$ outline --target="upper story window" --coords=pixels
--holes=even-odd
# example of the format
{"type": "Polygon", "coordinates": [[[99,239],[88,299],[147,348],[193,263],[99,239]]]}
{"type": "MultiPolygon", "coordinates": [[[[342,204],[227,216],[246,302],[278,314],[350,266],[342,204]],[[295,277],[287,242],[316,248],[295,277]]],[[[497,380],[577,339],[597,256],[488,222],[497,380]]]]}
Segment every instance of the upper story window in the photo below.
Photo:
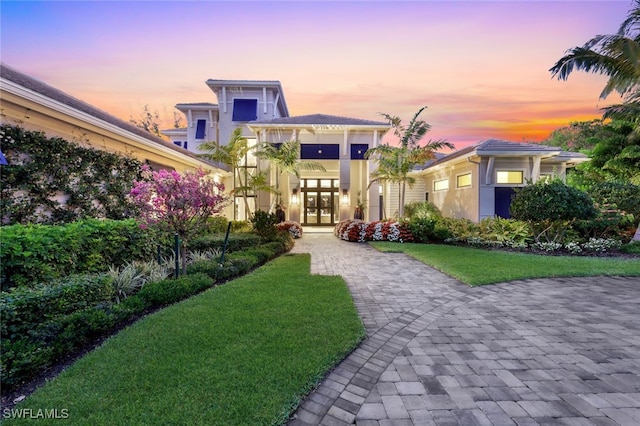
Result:
{"type": "Polygon", "coordinates": [[[368,144],[351,144],[351,159],[354,160],[361,160],[365,159],[365,154],[368,149],[368,144]]]}
{"type": "Polygon", "coordinates": [[[498,170],[496,173],[496,183],[501,184],[522,184],[524,180],[523,177],[523,171],[507,170],[498,170]]]}
{"type": "Polygon", "coordinates": [[[200,140],[204,139],[205,138],[206,124],[206,120],[204,119],[198,119],[197,122],[195,139],[200,140]]]}
{"type": "Polygon", "coordinates": [[[233,108],[233,114],[232,121],[244,122],[253,121],[257,119],[258,99],[234,99],[233,108]]]}
{"type": "Polygon", "coordinates": [[[443,180],[438,180],[434,181],[434,191],[448,190],[449,188],[449,180],[447,179],[441,179],[443,180]]]}
{"type": "Polygon", "coordinates": [[[472,177],[471,173],[465,173],[467,174],[457,175],[456,180],[457,188],[461,188],[470,187],[472,186],[472,177]]]}

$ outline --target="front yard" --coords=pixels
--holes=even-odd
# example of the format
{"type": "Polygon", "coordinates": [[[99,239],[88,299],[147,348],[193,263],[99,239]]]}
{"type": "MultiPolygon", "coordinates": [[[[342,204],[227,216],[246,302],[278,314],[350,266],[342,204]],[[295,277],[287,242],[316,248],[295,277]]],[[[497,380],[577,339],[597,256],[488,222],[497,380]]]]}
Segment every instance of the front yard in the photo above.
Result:
{"type": "MultiPolygon", "coordinates": [[[[18,413],[36,415],[38,411],[56,409],[59,416],[65,416],[65,424],[111,425],[116,424],[279,424],[285,421],[303,396],[312,389],[329,369],[355,348],[364,336],[364,330],[345,284],[341,277],[310,275],[310,259],[308,255],[284,255],[247,275],[150,315],[106,341],[102,346],[85,356],[13,409],[18,413]]],[[[12,419],[5,424],[31,424],[32,419],[12,419]]]]}
{"type": "Polygon", "coordinates": [[[403,252],[467,284],[475,286],[530,278],[596,276],[602,275],[617,276],[640,276],[640,258],[593,257],[581,256],[555,256],[473,248],[450,245],[403,243],[377,241],[369,243],[382,252],[403,252]]]}

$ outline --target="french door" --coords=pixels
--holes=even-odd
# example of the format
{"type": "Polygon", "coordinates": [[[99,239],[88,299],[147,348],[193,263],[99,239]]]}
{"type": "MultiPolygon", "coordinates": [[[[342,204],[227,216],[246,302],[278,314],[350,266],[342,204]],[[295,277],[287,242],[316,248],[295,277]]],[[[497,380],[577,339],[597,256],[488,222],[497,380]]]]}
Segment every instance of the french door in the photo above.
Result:
{"type": "Polygon", "coordinates": [[[337,179],[303,179],[301,182],[301,188],[303,203],[303,211],[302,224],[309,226],[333,226],[338,222],[339,210],[339,192],[337,179]]]}

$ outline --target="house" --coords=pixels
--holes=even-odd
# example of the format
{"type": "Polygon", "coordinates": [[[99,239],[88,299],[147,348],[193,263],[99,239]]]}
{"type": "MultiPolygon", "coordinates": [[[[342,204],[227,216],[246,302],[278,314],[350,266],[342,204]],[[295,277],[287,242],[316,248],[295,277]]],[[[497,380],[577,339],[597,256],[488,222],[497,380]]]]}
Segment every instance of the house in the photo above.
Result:
{"type": "MultiPolygon", "coordinates": [[[[273,167],[249,153],[243,163],[241,174],[246,179],[260,170],[268,171],[268,182],[279,190],[278,195],[264,191],[250,192],[246,196],[238,192],[234,205],[234,219],[247,219],[255,209],[273,211],[277,202],[284,205],[288,219],[309,226],[332,226],[344,219],[353,218],[356,206],[364,205],[365,220],[372,221],[396,216],[400,189],[397,184],[371,182],[370,176],[376,167],[375,162],[364,159],[364,153],[370,148],[376,147],[391,127],[389,123],[323,114],[290,117],[280,81],[228,80],[206,80],[217,99],[217,103],[187,103],[175,105],[187,117],[187,128],[162,131],[177,145],[197,153],[200,145],[208,140],[225,145],[235,129],[239,127],[251,146],[263,143],[278,144],[295,139],[301,143],[300,160],[312,160],[322,165],[326,171],[301,171],[300,176],[282,175],[273,167]]],[[[430,200],[447,216],[477,221],[490,216],[509,217],[510,200],[515,188],[551,175],[563,177],[569,167],[587,160],[586,156],[543,145],[495,140],[487,140],[447,155],[436,153],[435,160],[412,172],[417,182],[406,190],[405,202],[430,200]]]]}
{"type": "Polygon", "coordinates": [[[240,128],[251,146],[261,143],[279,144],[291,140],[298,140],[301,144],[300,159],[314,161],[322,165],[325,171],[301,171],[300,177],[282,175],[266,161],[258,159],[250,152],[244,160],[240,176],[251,176],[260,171],[268,172],[269,183],[278,190],[279,195],[265,191],[250,192],[246,195],[237,192],[234,204],[234,218],[241,220],[248,218],[251,212],[257,209],[273,212],[276,202],[284,205],[287,218],[307,226],[333,226],[341,220],[352,217],[359,197],[362,203],[367,202],[368,220],[381,218],[378,184],[368,187],[370,174],[375,165],[364,159],[364,154],[368,149],[376,146],[390,127],[388,123],[322,114],[290,117],[281,84],[277,81],[231,80],[210,80],[205,81],[216,97],[217,103],[198,102],[177,104],[176,108],[186,116],[187,128],[162,131],[173,143],[196,153],[203,153],[198,148],[203,142],[214,141],[219,144],[227,144],[235,128],[240,128]]]}
{"type": "Polygon", "coordinates": [[[92,148],[133,157],[149,164],[155,169],[165,168],[181,171],[200,168],[206,170],[213,176],[223,181],[231,176],[227,166],[203,160],[191,152],[153,135],[131,124],[74,97],[43,82],[18,71],[7,65],[0,62],[0,92],[1,106],[0,123],[10,125],[19,126],[27,130],[44,132],[48,137],[58,137],[92,148]]]}
{"type": "Polygon", "coordinates": [[[509,208],[514,189],[551,176],[565,178],[567,169],[588,160],[585,154],[563,151],[556,147],[535,144],[489,139],[444,156],[440,156],[419,171],[414,172],[420,179],[419,191],[423,191],[424,198],[438,207],[444,216],[456,218],[466,218],[476,222],[488,217],[498,216],[504,218],[510,218],[509,208]]]}

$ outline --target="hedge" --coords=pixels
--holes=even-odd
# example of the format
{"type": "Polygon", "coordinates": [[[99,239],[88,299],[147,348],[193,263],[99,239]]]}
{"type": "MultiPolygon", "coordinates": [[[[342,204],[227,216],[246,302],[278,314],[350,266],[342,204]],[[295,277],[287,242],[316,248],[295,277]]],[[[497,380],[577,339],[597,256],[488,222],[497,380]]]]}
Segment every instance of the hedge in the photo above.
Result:
{"type": "Polygon", "coordinates": [[[33,289],[19,288],[0,294],[0,312],[3,318],[0,350],[1,360],[1,384],[5,390],[9,390],[31,379],[61,359],[107,335],[121,325],[148,311],[177,302],[225,280],[244,274],[278,255],[290,250],[294,241],[288,233],[284,233],[279,240],[239,252],[231,253],[222,266],[216,260],[195,262],[187,268],[188,275],[147,284],[139,291],[115,305],[109,279],[105,274],[74,276],[61,279],[54,286],[48,287],[41,285],[33,289]]]}
{"type": "Polygon", "coordinates": [[[43,225],[16,225],[0,227],[0,234],[2,241],[0,248],[0,280],[3,290],[18,286],[33,286],[68,274],[102,272],[107,270],[110,265],[121,266],[127,262],[153,258],[157,246],[146,231],[141,229],[135,220],[106,220],[88,219],[61,226],[43,225]]]}

